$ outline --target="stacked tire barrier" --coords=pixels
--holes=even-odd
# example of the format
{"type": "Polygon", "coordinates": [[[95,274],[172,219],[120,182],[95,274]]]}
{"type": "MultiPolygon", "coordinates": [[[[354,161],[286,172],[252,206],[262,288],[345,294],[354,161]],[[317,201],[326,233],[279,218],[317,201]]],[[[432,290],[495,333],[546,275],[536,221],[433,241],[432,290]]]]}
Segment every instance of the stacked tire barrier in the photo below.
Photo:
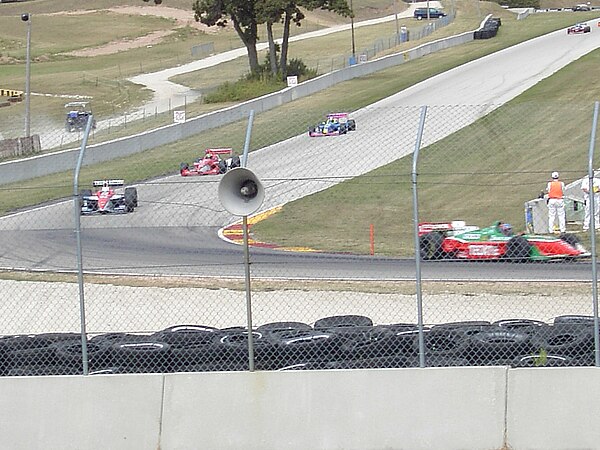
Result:
{"type": "Polygon", "coordinates": [[[474,32],[474,39],[487,39],[495,37],[497,35],[498,29],[501,25],[501,19],[499,18],[490,17],[488,17],[480,28],[474,32]]]}
{"type": "MultiPolygon", "coordinates": [[[[299,322],[278,322],[263,324],[252,331],[255,366],[257,370],[291,370],[420,367],[419,326],[405,323],[375,325],[369,317],[357,315],[323,317],[311,325],[299,322]]],[[[444,323],[423,328],[423,352],[426,367],[457,366],[491,366],[498,365],[514,367],[594,366],[594,322],[591,316],[566,315],[555,318],[552,324],[530,319],[504,319],[493,322],[475,321],[444,323]]],[[[243,371],[249,368],[248,331],[245,327],[217,328],[201,325],[176,325],[152,334],[107,333],[94,336],[87,340],[88,367],[90,374],[243,371]]],[[[46,333],[35,335],[16,335],[0,337],[0,367],[2,375],[9,376],[82,374],[82,337],[77,333],[46,333]]]]}

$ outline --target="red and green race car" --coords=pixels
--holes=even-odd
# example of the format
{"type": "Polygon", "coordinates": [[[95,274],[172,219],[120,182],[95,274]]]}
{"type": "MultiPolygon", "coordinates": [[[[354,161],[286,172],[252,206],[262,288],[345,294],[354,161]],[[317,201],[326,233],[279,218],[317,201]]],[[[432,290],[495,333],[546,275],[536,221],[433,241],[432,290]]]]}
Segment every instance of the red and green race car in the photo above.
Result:
{"type": "Polygon", "coordinates": [[[491,226],[483,228],[466,225],[464,221],[454,221],[446,223],[435,222],[420,223],[418,227],[420,253],[421,259],[461,259],[484,260],[543,260],[587,257],[591,254],[582,246],[577,236],[565,232],[558,236],[550,235],[514,234],[511,226],[505,223],[497,222],[491,226]]]}

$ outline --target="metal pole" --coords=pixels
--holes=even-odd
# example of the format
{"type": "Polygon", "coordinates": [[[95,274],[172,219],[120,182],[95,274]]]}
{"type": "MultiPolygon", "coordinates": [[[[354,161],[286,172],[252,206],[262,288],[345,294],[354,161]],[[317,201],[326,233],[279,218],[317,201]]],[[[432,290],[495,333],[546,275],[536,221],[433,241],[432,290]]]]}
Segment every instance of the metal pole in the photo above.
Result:
{"type": "Polygon", "coordinates": [[[592,287],[593,305],[594,323],[595,363],[596,367],[600,367],[600,339],[599,332],[600,328],[598,314],[597,270],[595,216],[595,197],[593,180],[594,178],[594,168],[593,164],[594,148],[596,136],[596,131],[598,120],[599,102],[595,101],[592,129],[589,148],[588,169],[588,183],[590,194],[587,201],[590,201],[590,220],[592,264],[592,287]]]}
{"type": "Polygon", "coordinates": [[[395,0],[393,0],[394,14],[395,18],[396,36],[396,44],[397,46],[400,41],[399,24],[398,20],[397,1],[395,0]]]}
{"type": "Polygon", "coordinates": [[[25,136],[30,138],[30,68],[31,58],[30,54],[31,40],[31,29],[32,15],[28,13],[26,15],[22,15],[22,19],[25,20],[24,18],[27,17],[27,30],[26,53],[26,71],[25,100],[25,136]]]}
{"type": "Polygon", "coordinates": [[[89,135],[91,130],[93,119],[93,115],[89,115],[80,149],[80,152],[74,173],[73,190],[73,198],[76,240],[77,244],[77,256],[78,278],[79,291],[80,313],[80,321],[82,348],[83,375],[89,375],[88,358],[87,343],[86,320],[84,294],[83,271],[82,256],[81,233],[81,226],[80,219],[81,207],[79,203],[79,194],[78,190],[79,180],[79,175],[89,135]]]}
{"type": "Polygon", "coordinates": [[[254,115],[254,110],[251,110],[248,121],[247,129],[244,146],[243,153],[241,160],[241,166],[246,168],[247,162],[249,149],[254,115]]]}
{"type": "Polygon", "coordinates": [[[421,260],[418,229],[419,220],[418,207],[417,176],[417,167],[419,151],[421,144],[427,110],[427,106],[422,106],[421,110],[419,127],[413,155],[412,175],[414,228],[415,257],[416,277],[417,310],[418,316],[419,361],[419,367],[425,367],[425,352],[423,322],[422,294],[421,271],[421,260]]]}
{"type": "Polygon", "coordinates": [[[355,39],[354,26],[354,19],[353,2],[354,1],[350,0],[351,18],[351,32],[352,50],[352,54],[354,63],[356,63],[355,39]]]}
{"type": "Polygon", "coordinates": [[[252,316],[251,295],[250,270],[248,235],[248,225],[247,216],[243,216],[243,232],[244,254],[245,276],[246,305],[247,313],[248,342],[249,364],[249,371],[253,372],[255,369],[254,353],[253,334],[252,316]]]}
{"type": "MultiPolygon", "coordinates": [[[[246,303],[247,315],[248,341],[249,367],[249,371],[253,372],[255,369],[254,353],[253,330],[252,313],[251,294],[250,263],[248,237],[248,225],[247,216],[243,216],[243,234],[244,256],[245,278],[246,303]]],[[[241,159],[241,166],[245,168],[247,164],[254,114],[254,110],[251,110],[249,116],[242,158],[241,159]]]]}

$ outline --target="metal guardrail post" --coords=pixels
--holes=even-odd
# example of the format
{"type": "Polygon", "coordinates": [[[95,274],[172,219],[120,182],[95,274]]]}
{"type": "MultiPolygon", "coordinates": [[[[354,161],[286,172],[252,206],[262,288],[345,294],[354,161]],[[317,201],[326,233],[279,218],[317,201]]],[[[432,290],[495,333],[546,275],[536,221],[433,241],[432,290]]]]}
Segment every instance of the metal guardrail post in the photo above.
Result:
{"type": "Polygon", "coordinates": [[[81,235],[81,223],[80,221],[81,207],[79,203],[79,194],[78,190],[79,182],[79,175],[89,135],[92,128],[93,119],[93,115],[89,114],[81,145],[78,160],[74,171],[73,186],[73,202],[74,210],[75,230],[77,245],[77,258],[78,278],[79,292],[80,314],[80,321],[82,348],[82,353],[83,375],[89,375],[86,323],[83,274],[81,235]]]}
{"type": "Polygon", "coordinates": [[[421,259],[418,230],[419,218],[418,208],[417,169],[418,160],[427,110],[427,106],[422,106],[421,110],[419,126],[413,154],[412,174],[413,209],[415,256],[416,280],[417,311],[418,317],[419,362],[419,367],[425,367],[425,352],[423,322],[422,294],[421,271],[421,259]]]}

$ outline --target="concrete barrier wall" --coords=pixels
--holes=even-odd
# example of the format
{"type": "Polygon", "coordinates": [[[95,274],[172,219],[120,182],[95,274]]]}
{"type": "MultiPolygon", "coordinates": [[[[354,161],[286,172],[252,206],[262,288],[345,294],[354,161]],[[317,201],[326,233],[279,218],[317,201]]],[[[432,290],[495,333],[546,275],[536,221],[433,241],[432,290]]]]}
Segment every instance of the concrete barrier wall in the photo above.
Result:
{"type": "MultiPolygon", "coordinates": [[[[247,118],[252,110],[257,114],[277,107],[283,104],[321,91],[336,84],[383,70],[440,50],[465,43],[473,40],[473,32],[467,32],[462,34],[430,42],[410,50],[332,72],[283,90],[227,108],[190,119],[182,124],[173,124],[149,131],[104,143],[88,146],[83,165],[90,165],[140,152],[175,142],[202,132],[247,118]]],[[[80,147],[76,148],[15,161],[0,163],[0,184],[11,183],[73,169],[76,163],[80,147]]]]}
{"type": "Polygon", "coordinates": [[[545,449],[600,449],[600,428],[597,423],[600,412],[600,369],[593,367],[563,368],[449,367],[451,368],[218,373],[72,376],[54,377],[4,377],[0,379],[0,448],[33,450],[70,449],[102,450],[249,449],[343,449],[347,450],[392,449],[545,449]]]}

